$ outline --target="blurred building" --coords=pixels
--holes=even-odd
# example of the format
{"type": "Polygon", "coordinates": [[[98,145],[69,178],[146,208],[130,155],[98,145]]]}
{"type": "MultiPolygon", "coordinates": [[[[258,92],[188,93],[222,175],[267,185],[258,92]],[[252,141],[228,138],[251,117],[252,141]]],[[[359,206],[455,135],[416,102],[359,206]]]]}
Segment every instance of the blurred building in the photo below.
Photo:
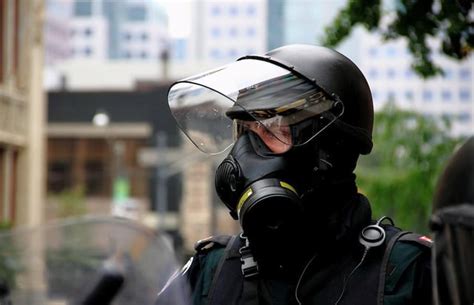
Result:
{"type": "Polygon", "coordinates": [[[341,8],[346,4],[347,0],[334,0],[330,1],[324,0],[267,0],[268,6],[268,49],[273,49],[282,45],[298,43],[299,44],[316,44],[320,43],[320,39],[324,33],[324,27],[331,22],[341,8]]]}
{"type": "Polygon", "coordinates": [[[139,60],[159,59],[168,46],[167,29],[167,17],[164,10],[159,5],[159,1],[135,0],[114,1],[100,0],[73,0],[73,15],[70,26],[71,44],[71,58],[116,59],[122,58],[139,60]]]}
{"type": "Polygon", "coordinates": [[[42,27],[43,1],[39,0],[14,0],[10,1],[0,1],[0,223],[11,223],[17,225],[33,225],[41,223],[43,214],[44,186],[44,140],[45,106],[42,89],[43,39],[42,27]]]}
{"type": "Polygon", "coordinates": [[[69,58],[71,49],[70,40],[70,22],[72,15],[72,6],[73,0],[45,0],[44,40],[45,57],[44,64],[47,66],[51,66],[61,62],[69,58]]]}
{"type": "Polygon", "coordinates": [[[392,101],[402,108],[414,110],[429,116],[439,117],[446,116],[450,118],[453,124],[452,129],[453,135],[474,135],[474,56],[459,62],[439,54],[434,54],[433,59],[444,71],[445,75],[425,80],[414,74],[410,66],[413,59],[404,41],[400,40],[384,44],[379,36],[362,33],[358,36],[360,55],[359,66],[366,76],[371,87],[375,109],[380,109],[387,101],[392,101]]]}
{"type": "MultiPolygon", "coordinates": [[[[358,28],[344,41],[336,49],[350,58],[359,66],[366,76],[371,87],[376,111],[389,101],[393,101],[402,108],[414,110],[429,116],[439,117],[444,116],[449,117],[453,123],[452,130],[453,135],[472,135],[474,131],[474,88],[473,84],[474,56],[459,62],[438,54],[434,54],[433,60],[444,69],[445,75],[431,79],[425,80],[414,74],[411,68],[412,56],[403,40],[388,43],[383,41],[377,34],[372,34],[358,28]]],[[[331,22],[341,8],[345,5],[347,1],[303,0],[292,1],[286,0],[268,0],[268,46],[272,48],[287,44],[296,43],[319,44],[325,27],[331,22]]],[[[386,6],[394,5],[391,1],[385,1],[386,6]]],[[[432,39],[431,44],[436,45],[436,40],[432,39]]]]}
{"type": "Polygon", "coordinates": [[[167,91],[169,84],[157,84],[142,82],[132,91],[53,91],[48,93],[48,135],[47,176],[49,217],[56,217],[55,210],[58,194],[72,190],[78,186],[84,189],[88,213],[110,214],[117,190],[114,186],[118,178],[124,178],[128,187],[128,197],[139,205],[143,213],[141,220],[152,226],[164,229],[176,237],[175,241],[180,243],[183,238],[186,251],[191,251],[196,241],[217,232],[232,232],[236,230],[237,223],[231,220],[224,207],[215,195],[213,175],[217,160],[200,152],[188,141],[183,139],[168,109],[167,102],[167,91]],[[98,113],[108,114],[109,122],[103,126],[93,125],[93,118],[98,113]]]}
{"type": "Polygon", "coordinates": [[[101,91],[106,90],[112,91],[119,90],[135,90],[136,83],[143,80],[153,81],[160,80],[174,80],[183,78],[210,69],[215,68],[217,63],[210,61],[207,62],[190,60],[182,62],[174,61],[164,62],[152,61],[137,61],[123,60],[94,61],[83,59],[67,60],[53,69],[46,69],[46,75],[52,76],[47,72],[53,70],[55,77],[51,77],[45,84],[46,90],[60,90],[83,91],[97,90],[101,91]]]}
{"type": "Polygon", "coordinates": [[[266,0],[222,0],[218,1],[208,0],[197,0],[193,2],[193,12],[189,46],[189,56],[191,60],[196,59],[200,61],[227,62],[232,61],[243,55],[261,53],[267,51],[267,5],[266,0]]]}
{"type": "MultiPolygon", "coordinates": [[[[180,143],[178,132],[170,113],[160,108],[166,105],[167,85],[152,91],[57,91],[48,93],[48,176],[47,183],[49,196],[78,187],[83,187],[87,198],[96,202],[97,212],[110,213],[111,201],[115,194],[114,184],[121,178],[125,178],[129,197],[141,202],[149,210],[155,208],[156,198],[155,199],[156,171],[152,168],[146,168],[139,164],[139,151],[148,147],[156,153],[156,135],[159,130],[168,137],[162,148],[177,147],[180,143]],[[101,122],[94,121],[99,113],[104,117],[101,122]]],[[[179,200],[179,182],[173,178],[170,182],[167,201],[174,202],[167,206],[176,213],[179,200]]]]}

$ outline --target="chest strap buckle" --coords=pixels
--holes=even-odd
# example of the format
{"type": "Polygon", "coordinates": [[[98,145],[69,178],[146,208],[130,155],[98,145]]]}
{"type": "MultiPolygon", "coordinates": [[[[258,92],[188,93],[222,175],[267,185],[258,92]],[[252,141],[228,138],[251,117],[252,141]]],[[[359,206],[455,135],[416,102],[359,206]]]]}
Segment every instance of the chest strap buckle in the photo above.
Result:
{"type": "Polygon", "coordinates": [[[259,274],[259,270],[258,265],[253,256],[250,250],[249,243],[247,238],[241,234],[241,238],[245,240],[245,246],[244,246],[239,249],[241,264],[241,270],[244,277],[245,278],[250,278],[255,276],[259,274]]]}

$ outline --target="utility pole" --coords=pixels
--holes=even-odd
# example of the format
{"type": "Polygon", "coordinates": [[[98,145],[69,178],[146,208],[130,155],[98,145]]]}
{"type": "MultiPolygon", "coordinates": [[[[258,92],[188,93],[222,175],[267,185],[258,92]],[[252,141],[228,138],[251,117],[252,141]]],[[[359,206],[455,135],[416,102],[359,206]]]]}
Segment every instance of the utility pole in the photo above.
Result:
{"type": "MultiPolygon", "coordinates": [[[[156,177],[155,202],[154,206],[156,211],[158,215],[158,229],[161,229],[165,227],[165,216],[168,211],[168,203],[167,180],[168,176],[165,164],[161,165],[158,163],[156,166],[156,177]]],[[[165,132],[161,131],[157,131],[156,136],[156,148],[157,160],[161,159],[160,152],[164,151],[167,145],[167,136],[165,132]]]]}

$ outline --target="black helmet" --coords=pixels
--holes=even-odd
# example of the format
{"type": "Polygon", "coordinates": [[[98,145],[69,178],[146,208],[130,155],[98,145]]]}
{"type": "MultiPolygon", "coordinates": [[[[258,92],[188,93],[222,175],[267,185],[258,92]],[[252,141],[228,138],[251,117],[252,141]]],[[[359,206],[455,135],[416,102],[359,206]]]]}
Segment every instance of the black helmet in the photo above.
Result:
{"type": "Polygon", "coordinates": [[[370,152],[372,147],[372,140],[373,118],[374,114],[372,97],[370,89],[366,79],[358,67],[349,59],[335,50],[318,46],[297,44],[285,46],[269,51],[265,56],[251,55],[240,58],[239,60],[248,59],[255,59],[267,61],[278,65],[290,70],[294,73],[314,83],[325,92],[331,96],[337,97],[344,104],[344,112],[340,119],[336,122],[336,126],[342,131],[355,138],[360,145],[360,153],[366,154],[370,152]]]}
{"type": "Polygon", "coordinates": [[[251,55],[240,58],[235,62],[220,68],[179,81],[170,88],[169,95],[170,108],[180,127],[198,148],[206,152],[219,152],[230,146],[235,138],[236,120],[258,121],[267,127],[276,124],[292,126],[293,146],[304,145],[329,126],[334,129],[348,136],[353,150],[363,154],[369,153],[372,147],[371,137],[373,120],[373,107],[370,89],[364,76],[352,61],[332,49],[308,45],[289,45],[271,51],[264,55],[251,55]],[[301,137],[295,141],[294,136],[301,137]],[[210,122],[206,126],[202,122],[210,122]]]}
{"type": "Polygon", "coordinates": [[[433,200],[433,213],[443,208],[464,203],[469,203],[474,204],[474,137],[472,137],[466,141],[460,149],[451,157],[437,183],[433,200]]]}

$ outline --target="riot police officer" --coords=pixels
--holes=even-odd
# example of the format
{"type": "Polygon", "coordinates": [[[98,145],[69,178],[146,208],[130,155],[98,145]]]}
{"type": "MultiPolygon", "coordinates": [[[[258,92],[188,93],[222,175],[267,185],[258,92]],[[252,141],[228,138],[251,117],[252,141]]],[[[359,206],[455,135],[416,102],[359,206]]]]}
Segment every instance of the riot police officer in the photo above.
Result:
{"type": "Polygon", "coordinates": [[[474,281],[474,137],[471,137],[460,147],[450,159],[438,181],[435,192],[433,203],[433,215],[431,221],[431,227],[433,231],[435,241],[433,249],[433,273],[434,305],[457,305],[474,303],[474,291],[471,286],[474,281]]]}
{"type": "Polygon", "coordinates": [[[231,64],[177,82],[170,89],[168,97],[170,108],[180,128],[199,149],[209,154],[231,150],[216,170],[215,184],[217,193],[233,218],[239,221],[242,231],[241,235],[211,237],[197,243],[196,252],[178,277],[187,279],[193,289],[193,304],[353,304],[430,304],[429,240],[421,236],[396,229],[389,218],[372,221],[369,201],[357,191],[354,172],[359,154],[368,154],[372,147],[373,107],[371,93],[365,77],[353,62],[335,50],[309,45],[288,45],[261,55],[248,55],[231,64]]]}

